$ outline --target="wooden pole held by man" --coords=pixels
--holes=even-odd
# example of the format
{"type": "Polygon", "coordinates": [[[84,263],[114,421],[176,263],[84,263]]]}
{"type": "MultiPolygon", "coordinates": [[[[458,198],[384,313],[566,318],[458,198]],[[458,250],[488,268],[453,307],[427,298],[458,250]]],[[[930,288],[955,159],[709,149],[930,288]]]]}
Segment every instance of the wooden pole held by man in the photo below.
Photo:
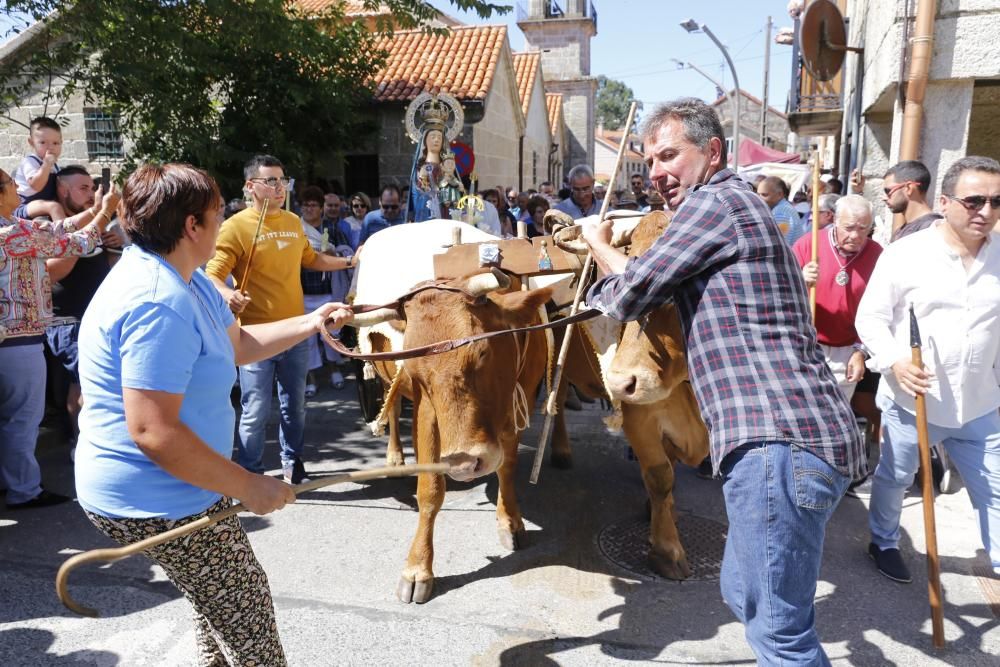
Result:
{"type": "MultiPolygon", "coordinates": [[[[555,404],[558,390],[562,377],[563,369],[574,331],[574,324],[568,324],[565,329],[564,336],[553,374],[553,380],[544,408],[545,420],[533,463],[532,471],[529,480],[536,485],[555,414],[558,408],[555,404]]],[[[620,170],[638,104],[633,100],[628,114],[615,163],[609,181],[609,187],[613,186],[620,170]]],[[[588,251],[583,266],[574,300],[568,316],[573,316],[578,312],[579,306],[587,287],[587,280],[593,265],[593,255],[588,251]]],[[[606,195],[602,201],[598,220],[603,221],[610,203],[610,196],[606,195]]]]}
{"type": "MultiPolygon", "coordinates": [[[[944,634],[942,594],[940,580],[940,569],[937,545],[933,483],[926,403],[926,396],[922,393],[916,393],[916,419],[920,464],[922,470],[921,481],[926,546],[927,551],[928,590],[932,619],[932,633],[933,643],[936,648],[943,648],[945,644],[944,634]]],[[[916,366],[923,369],[920,334],[912,303],[909,308],[910,328],[911,362],[916,366]]]]}

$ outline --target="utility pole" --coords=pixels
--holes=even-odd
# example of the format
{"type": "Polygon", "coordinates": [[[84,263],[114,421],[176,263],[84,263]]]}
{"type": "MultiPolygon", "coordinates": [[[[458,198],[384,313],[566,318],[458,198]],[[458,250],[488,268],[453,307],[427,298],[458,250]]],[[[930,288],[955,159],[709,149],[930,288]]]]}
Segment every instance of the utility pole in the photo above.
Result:
{"type": "Polygon", "coordinates": [[[770,49],[772,26],[772,17],[768,16],[765,33],[765,46],[764,67],[763,88],[760,133],[760,144],[766,146],[767,144],[767,116],[768,104],[769,82],[770,58],[770,49]]]}

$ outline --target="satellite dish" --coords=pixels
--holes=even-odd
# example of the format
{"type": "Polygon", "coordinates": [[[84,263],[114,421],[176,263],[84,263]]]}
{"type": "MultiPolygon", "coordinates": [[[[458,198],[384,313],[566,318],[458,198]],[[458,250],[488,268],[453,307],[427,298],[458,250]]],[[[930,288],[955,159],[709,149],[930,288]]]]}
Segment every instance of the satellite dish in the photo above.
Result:
{"type": "Polygon", "coordinates": [[[801,19],[799,37],[799,46],[804,65],[811,75],[819,81],[830,81],[836,76],[842,67],[846,51],[862,52],[862,49],[848,47],[844,18],[836,4],[830,0],[813,0],[806,7],[801,19]]]}

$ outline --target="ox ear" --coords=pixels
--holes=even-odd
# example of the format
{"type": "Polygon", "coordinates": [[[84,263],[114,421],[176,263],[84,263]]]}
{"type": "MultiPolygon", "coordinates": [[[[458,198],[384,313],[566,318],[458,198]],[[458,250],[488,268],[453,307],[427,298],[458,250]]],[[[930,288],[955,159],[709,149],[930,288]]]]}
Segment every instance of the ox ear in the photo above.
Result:
{"type": "Polygon", "coordinates": [[[523,327],[538,322],[538,310],[552,299],[553,288],[548,287],[526,291],[516,291],[503,294],[495,294],[491,297],[502,309],[506,326],[513,327],[523,327]]]}

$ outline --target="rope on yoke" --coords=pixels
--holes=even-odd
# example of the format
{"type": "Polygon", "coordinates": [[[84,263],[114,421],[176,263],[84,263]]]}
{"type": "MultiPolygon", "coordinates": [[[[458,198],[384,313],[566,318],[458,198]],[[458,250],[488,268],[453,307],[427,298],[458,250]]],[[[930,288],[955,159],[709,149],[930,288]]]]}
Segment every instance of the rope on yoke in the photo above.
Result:
{"type": "Polygon", "coordinates": [[[381,409],[375,420],[368,424],[371,431],[372,435],[377,437],[383,435],[385,429],[388,423],[388,413],[392,408],[401,383],[402,368],[397,368],[395,373],[392,379],[388,390],[384,397],[383,404],[381,409]]]}

